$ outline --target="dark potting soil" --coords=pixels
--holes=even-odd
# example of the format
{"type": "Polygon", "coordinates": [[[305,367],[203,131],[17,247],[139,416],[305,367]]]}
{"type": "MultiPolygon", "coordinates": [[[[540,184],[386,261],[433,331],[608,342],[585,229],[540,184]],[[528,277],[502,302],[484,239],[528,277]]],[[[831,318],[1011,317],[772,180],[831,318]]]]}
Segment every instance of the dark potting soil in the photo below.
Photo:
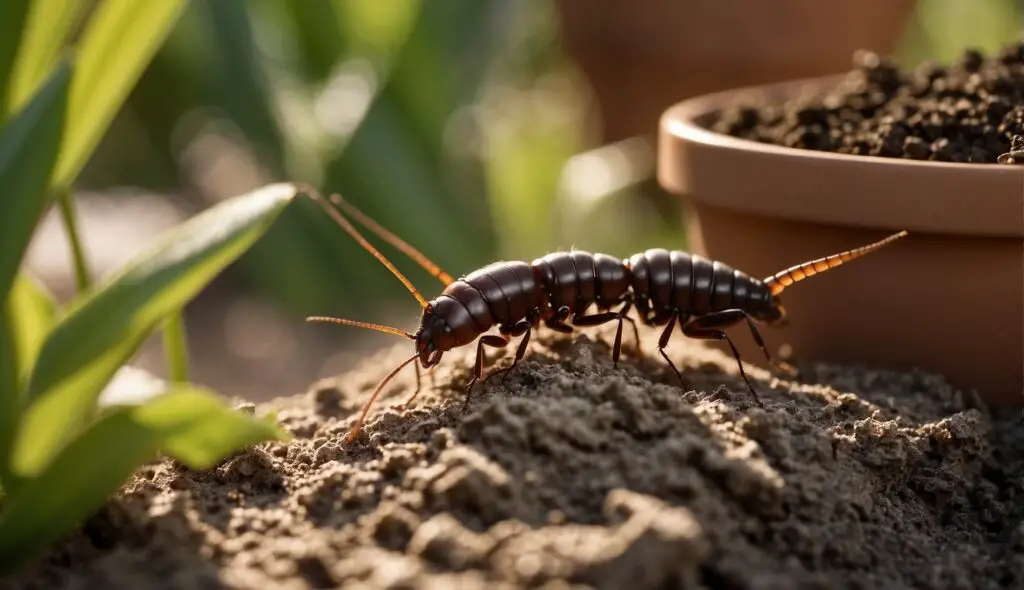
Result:
{"type": "Polygon", "coordinates": [[[388,408],[410,395],[414,372],[403,373],[374,410],[364,436],[347,449],[341,442],[368,390],[407,351],[405,346],[370,360],[358,371],[316,384],[308,394],[269,403],[295,439],[289,443],[263,444],[201,474],[164,460],[147,466],[79,532],[0,587],[26,589],[147,588],[467,588],[946,589],[1024,588],[1024,430],[1019,413],[996,416],[935,375],[804,364],[798,381],[780,381],[751,368],[766,407],[754,405],[730,357],[681,339],[668,348],[693,388],[684,393],[654,350],[656,333],[645,339],[643,360],[627,355],[616,370],[611,365],[607,331],[571,337],[540,333],[528,356],[504,383],[495,378],[479,389],[467,414],[459,412],[472,351],[454,352],[425,384],[419,403],[404,416],[388,408]]]}
{"type": "Polygon", "coordinates": [[[765,143],[812,150],[879,157],[969,163],[1024,163],[1024,152],[1016,153],[1024,144],[1014,145],[1014,136],[1024,137],[1024,41],[1006,46],[996,55],[987,56],[975,50],[967,50],[957,62],[947,65],[927,61],[912,70],[901,69],[890,59],[865,50],[854,54],[854,66],[839,85],[827,93],[799,98],[784,104],[772,104],[756,99],[723,111],[712,127],[716,132],[765,143]]]}

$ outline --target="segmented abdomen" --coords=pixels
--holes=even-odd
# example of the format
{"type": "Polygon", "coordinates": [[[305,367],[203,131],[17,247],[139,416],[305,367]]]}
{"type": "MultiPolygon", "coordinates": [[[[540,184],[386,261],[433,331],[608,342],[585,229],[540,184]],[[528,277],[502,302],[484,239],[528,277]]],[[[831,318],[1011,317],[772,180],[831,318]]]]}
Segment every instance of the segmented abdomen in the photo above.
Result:
{"type": "Polygon", "coordinates": [[[684,315],[692,315],[737,308],[746,309],[756,303],[767,290],[760,281],[722,262],[712,261],[692,253],[662,249],[649,249],[628,259],[631,274],[631,285],[635,298],[649,302],[649,308],[656,314],[666,314],[674,310],[684,315]]]}
{"type": "Polygon", "coordinates": [[[594,303],[606,308],[622,300],[629,287],[628,271],[620,260],[604,254],[580,251],[550,253],[533,261],[531,266],[547,294],[550,307],[554,312],[564,306],[569,308],[574,315],[581,315],[594,303]]]}

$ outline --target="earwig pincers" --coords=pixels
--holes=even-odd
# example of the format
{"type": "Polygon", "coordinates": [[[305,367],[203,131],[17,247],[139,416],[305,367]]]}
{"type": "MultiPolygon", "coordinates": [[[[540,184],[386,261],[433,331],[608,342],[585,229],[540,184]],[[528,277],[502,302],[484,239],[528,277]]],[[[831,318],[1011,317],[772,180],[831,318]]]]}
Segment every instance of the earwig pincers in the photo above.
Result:
{"type": "Polygon", "coordinates": [[[683,334],[696,339],[725,340],[732,350],[741,375],[758,405],[762,402],[744,370],[740,355],[724,329],[744,321],[770,364],[786,369],[786,364],[772,360],[755,324],[780,325],[787,317],[778,295],[791,284],[869,253],[907,234],[904,230],[875,243],[796,265],[760,281],[723,263],[681,251],[651,249],[622,260],[603,254],[575,250],[548,254],[529,262],[500,260],[457,279],[430,261],[427,257],[335,194],[328,201],[312,189],[303,191],[319,203],[336,222],[404,284],[423,309],[416,333],[389,326],[325,316],[309,317],[307,321],[328,322],[394,334],[414,341],[414,354],[400,363],[377,384],[345,439],[349,442],[359,435],[370,408],[383,389],[406,365],[415,364],[417,380],[416,390],[402,407],[410,405],[420,392],[419,369],[437,366],[445,352],[477,341],[473,374],[467,385],[463,411],[468,407],[473,387],[483,376],[484,347],[505,348],[513,338],[520,338],[511,366],[492,371],[488,377],[512,370],[524,357],[533,331],[541,325],[566,334],[579,327],[618,323],[612,350],[613,366],[617,366],[620,357],[623,322],[630,322],[640,352],[637,322],[627,315],[635,307],[639,322],[649,326],[664,326],[657,349],[682,383],[686,381],[664,351],[677,322],[683,334]],[[346,217],[350,216],[417,263],[444,285],[442,293],[429,302],[395,266],[365,239],[346,217]],[[496,326],[498,334],[487,334],[496,326]]]}

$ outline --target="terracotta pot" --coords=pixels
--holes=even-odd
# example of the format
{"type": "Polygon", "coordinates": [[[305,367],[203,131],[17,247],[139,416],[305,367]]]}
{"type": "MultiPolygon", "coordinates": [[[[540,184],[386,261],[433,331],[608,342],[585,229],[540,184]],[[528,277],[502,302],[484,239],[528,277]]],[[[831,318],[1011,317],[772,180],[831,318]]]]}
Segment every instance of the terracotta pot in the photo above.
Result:
{"type": "MultiPolygon", "coordinates": [[[[686,198],[693,251],[763,277],[794,264],[870,242],[905,228],[911,235],[880,251],[790,287],[781,296],[791,317],[788,327],[761,330],[772,351],[787,342],[798,359],[859,363],[901,369],[916,367],[944,374],[957,388],[974,389],[992,405],[1024,405],[1024,168],[1013,166],[923,162],[826,153],[767,145],[713,133],[705,129],[714,112],[751,89],[741,89],[687,100],[665,111],[660,124],[658,175],[663,188],[686,198]]],[[[836,78],[823,78],[761,87],[774,101],[831,86],[836,78]]],[[[763,357],[743,331],[736,329],[734,339],[745,361],[763,366],[763,357]]]]}
{"type": "Polygon", "coordinates": [[[779,0],[755,3],[748,0],[692,0],[668,2],[661,0],[556,0],[565,50],[582,68],[594,90],[604,126],[604,140],[609,142],[640,134],[655,134],[659,115],[671,104],[683,98],[739,86],[836,73],[849,69],[852,52],[863,47],[885,55],[893,51],[915,7],[915,0],[779,0]]]}

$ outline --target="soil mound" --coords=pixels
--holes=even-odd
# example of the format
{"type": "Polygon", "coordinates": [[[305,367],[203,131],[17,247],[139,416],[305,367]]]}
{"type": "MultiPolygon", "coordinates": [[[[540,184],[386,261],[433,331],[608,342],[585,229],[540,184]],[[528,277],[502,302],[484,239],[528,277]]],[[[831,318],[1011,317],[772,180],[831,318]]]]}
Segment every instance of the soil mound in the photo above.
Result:
{"type": "Polygon", "coordinates": [[[765,407],[756,406],[728,356],[679,339],[668,350],[690,383],[685,393],[647,339],[643,359],[625,355],[617,370],[611,365],[608,332],[592,331],[572,337],[538,334],[530,352],[504,383],[497,377],[477,389],[467,414],[460,413],[472,350],[450,354],[405,416],[387,407],[405,401],[415,381],[411,368],[381,397],[361,438],[348,448],[341,442],[367,392],[407,351],[404,346],[367,361],[361,370],[316,384],[308,394],[269,403],[296,438],[288,444],[265,444],[232,458],[210,472],[197,473],[165,460],[145,468],[78,533],[2,587],[11,588],[609,588],[865,588],[1024,588],[1024,431],[1019,413],[997,416],[935,375],[803,364],[792,383],[751,368],[765,407]]]}

